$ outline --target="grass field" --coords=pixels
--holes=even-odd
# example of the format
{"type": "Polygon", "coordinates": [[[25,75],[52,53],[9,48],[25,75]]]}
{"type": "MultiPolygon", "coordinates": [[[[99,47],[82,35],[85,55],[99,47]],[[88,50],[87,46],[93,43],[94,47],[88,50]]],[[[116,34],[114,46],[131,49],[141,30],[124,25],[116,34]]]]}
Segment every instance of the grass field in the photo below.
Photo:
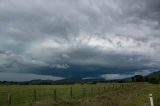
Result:
{"type": "Polygon", "coordinates": [[[149,100],[148,93],[152,93],[154,97],[155,106],[160,106],[160,85],[153,85],[146,83],[133,83],[117,84],[113,84],[109,83],[111,84],[88,84],[80,85],[82,84],[68,85],[7,85],[0,85],[0,106],[7,106],[8,104],[8,93],[9,95],[10,93],[11,97],[12,106],[149,106],[149,100]]]}

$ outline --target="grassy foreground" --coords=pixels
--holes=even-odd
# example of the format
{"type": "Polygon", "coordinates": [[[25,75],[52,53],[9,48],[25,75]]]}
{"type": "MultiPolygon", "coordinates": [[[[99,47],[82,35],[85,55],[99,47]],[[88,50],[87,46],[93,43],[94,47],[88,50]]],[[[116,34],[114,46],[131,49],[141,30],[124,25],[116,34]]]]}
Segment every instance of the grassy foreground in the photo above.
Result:
{"type": "Polygon", "coordinates": [[[12,105],[15,106],[150,106],[148,94],[152,93],[154,97],[155,106],[160,106],[160,101],[159,103],[160,97],[160,85],[153,85],[146,83],[137,83],[133,84],[103,84],[85,85],[81,85],[77,84],[73,85],[10,85],[8,86],[4,85],[0,85],[0,106],[7,106],[8,101],[7,97],[9,93],[10,94],[12,98],[11,97],[12,105]]]}

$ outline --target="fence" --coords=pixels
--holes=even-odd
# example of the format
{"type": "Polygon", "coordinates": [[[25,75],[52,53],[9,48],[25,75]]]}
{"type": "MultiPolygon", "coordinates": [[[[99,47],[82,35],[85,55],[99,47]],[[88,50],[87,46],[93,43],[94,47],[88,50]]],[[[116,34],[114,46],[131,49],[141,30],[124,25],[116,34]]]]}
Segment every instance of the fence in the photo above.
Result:
{"type": "Polygon", "coordinates": [[[41,101],[49,99],[56,101],[66,100],[75,99],[81,99],[90,98],[94,96],[113,91],[129,87],[133,87],[135,85],[133,84],[129,84],[125,83],[127,84],[102,84],[96,85],[98,84],[92,85],[70,85],[54,86],[50,85],[50,88],[45,87],[44,85],[34,86],[27,85],[25,86],[29,88],[22,87],[21,86],[21,85],[12,88],[12,86],[10,86],[11,91],[7,92],[0,92],[0,106],[21,106],[25,105],[26,106],[31,106],[33,102],[34,103],[38,101],[41,101]],[[46,89],[40,89],[41,87],[46,89]],[[24,90],[20,90],[23,89],[24,88],[24,90]]]}

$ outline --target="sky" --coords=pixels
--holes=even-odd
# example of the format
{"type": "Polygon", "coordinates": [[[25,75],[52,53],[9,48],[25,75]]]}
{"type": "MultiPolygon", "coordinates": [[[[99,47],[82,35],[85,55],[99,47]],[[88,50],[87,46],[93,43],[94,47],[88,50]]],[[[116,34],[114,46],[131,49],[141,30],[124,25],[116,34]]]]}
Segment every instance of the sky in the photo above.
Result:
{"type": "Polygon", "coordinates": [[[114,79],[127,78],[137,74],[146,75],[152,72],[157,71],[160,69],[160,15],[160,0],[0,0],[0,76],[2,76],[0,80],[16,80],[46,79],[50,79],[55,80],[71,78],[90,79],[95,78],[114,79]]]}

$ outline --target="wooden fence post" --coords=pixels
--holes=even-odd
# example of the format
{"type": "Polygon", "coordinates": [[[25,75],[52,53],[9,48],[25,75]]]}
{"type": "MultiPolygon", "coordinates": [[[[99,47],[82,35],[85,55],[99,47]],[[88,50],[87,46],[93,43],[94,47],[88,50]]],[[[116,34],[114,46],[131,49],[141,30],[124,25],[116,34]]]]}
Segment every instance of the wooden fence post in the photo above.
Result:
{"type": "Polygon", "coordinates": [[[100,87],[98,87],[98,94],[100,94],[100,87]]]}
{"type": "Polygon", "coordinates": [[[122,88],[124,88],[124,85],[122,83],[122,88]]]}
{"type": "Polygon", "coordinates": [[[154,106],[153,99],[153,98],[152,94],[149,94],[150,101],[150,105],[153,106],[154,106]]]}
{"type": "Polygon", "coordinates": [[[57,91],[58,90],[54,89],[54,99],[56,102],[57,98],[57,91]]]}
{"type": "Polygon", "coordinates": [[[115,87],[114,88],[114,83],[112,86],[113,91],[115,87]]]}
{"type": "Polygon", "coordinates": [[[73,97],[72,86],[70,89],[70,97],[72,98],[73,97]]]}
{"type": "Polygon", "coordinates": [[[8,106],[12,106],[12,99],[10,94],[8,94],[8,106]]]}
{"type": "Polygon", "coordinates": [[[122,84],[120,84],[120,88],[122,88],[122,84]]]}
{"type": "Polygon", "coordinates": [[[104,92],[106,92],[106,87],[104,85],[104,92]]]}
{"type": "Polygon", "coordinates": [[[91,87],[91,96],[93,96],[93,87],[91,87]]]}
{"type": "Polygon", "coordinates": [[[34,89],[34,100],[36,103],[37,98],[36,95],[37,97],[36,93],[36,89],[34,89]]]}
{"type": "Polygon", "coordinates": [[[83,86],[83,97],[85,97],[86,93],[85,95],[86,91],[85,93],[85,88],[83,86]]]}

